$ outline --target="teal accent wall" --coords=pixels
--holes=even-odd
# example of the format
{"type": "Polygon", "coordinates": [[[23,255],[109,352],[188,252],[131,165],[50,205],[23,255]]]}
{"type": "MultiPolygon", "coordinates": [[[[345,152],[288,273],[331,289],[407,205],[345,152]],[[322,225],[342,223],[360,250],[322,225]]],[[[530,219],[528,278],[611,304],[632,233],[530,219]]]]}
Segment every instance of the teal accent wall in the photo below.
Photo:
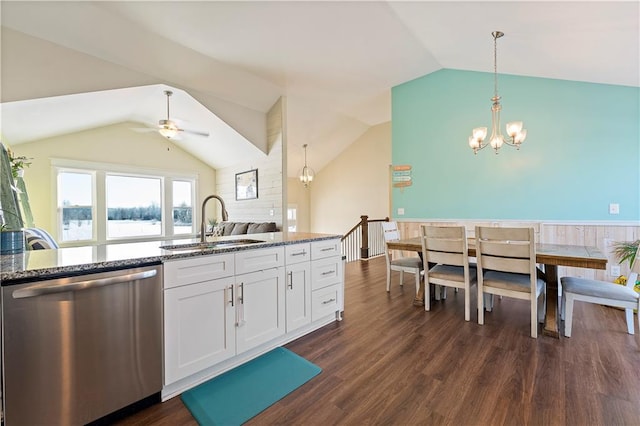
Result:
{"type": "Polygon", "coordinates": [[[493,94],[493,74],[444,69],[392,88],[392,165],[412,165],[412,186],[392,189],[393,216],[397,218],[427,219],[511,219],[577,221],[640,221],[640,88],[506,75],[499,75],[498,82],[502,105],[501,128],[509,121],[523,121],[529,135],[520,150],[504,145],[497,156],[489,146],[474,155],[467,142],[473,127],[491,127],[491,98],[493,94]],[[619,203],[620,215],[609,215],[609,203],[619,203]],[[405,216],[397,217],[399,207],[405,208],[405,216]]]}

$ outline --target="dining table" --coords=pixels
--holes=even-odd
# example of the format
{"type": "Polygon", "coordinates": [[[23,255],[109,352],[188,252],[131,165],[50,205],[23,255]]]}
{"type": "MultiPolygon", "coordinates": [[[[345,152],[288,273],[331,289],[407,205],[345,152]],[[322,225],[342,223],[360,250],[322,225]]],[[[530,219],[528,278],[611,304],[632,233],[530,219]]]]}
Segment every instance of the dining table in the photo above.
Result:
{"type": "MultiPolygon", "coordinates": [[[[536,243],[536,263],[543,265],[544,278],[546,283],[546,309],[543,335],[559,338],[558,287],[558,279],[557,266],[563,266],[605,270],[607,266],[607,258],[597,247],[593,246],[562,244],[554,244],[536,243]]],[[[388,249],[417,252],[422,259],[422,246],[421,237],[410,238],[387,242],[388,249]]],[[[468,238],[468,257],[476,257],[475,238],[468,238]]],[[[418,294],[417,298],[422,299],[424,295],[418,294]]]]}

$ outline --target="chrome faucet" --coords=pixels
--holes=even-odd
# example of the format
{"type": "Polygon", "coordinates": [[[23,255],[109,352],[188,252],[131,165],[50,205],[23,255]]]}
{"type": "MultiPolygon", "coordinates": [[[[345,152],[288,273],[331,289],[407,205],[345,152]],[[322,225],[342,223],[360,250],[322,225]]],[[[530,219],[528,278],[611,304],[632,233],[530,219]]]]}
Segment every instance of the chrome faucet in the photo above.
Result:
{"type": "Polygon", "coordinates": [[[216,195],[209,195],[204,199],[202,204],[201,219],[201,242],[204,243],[206,238],[205,215],[205,208],[206,204],[210,199],[215,198],[221,203],[222,217],[223,222],[228,220],[228,213],[224,201],[220,196],[216,195]]]}

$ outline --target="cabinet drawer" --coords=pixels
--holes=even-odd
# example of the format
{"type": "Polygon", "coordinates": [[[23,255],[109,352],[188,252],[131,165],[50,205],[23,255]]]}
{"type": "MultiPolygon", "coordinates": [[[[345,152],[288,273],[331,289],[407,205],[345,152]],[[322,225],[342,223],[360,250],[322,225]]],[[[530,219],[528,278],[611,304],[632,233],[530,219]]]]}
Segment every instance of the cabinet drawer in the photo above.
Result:
{"type": "Polygon", "coordinates": [[[310,260],[311,256],[311,243],[300,243],[302,244],[285,245],[285,263],[288,265],[302,262],[310,260]]]}
{"type": "Polygon", "coordinates": [[[327,240],[319,241],[311,243],[311,259],[314,260],[325,258],[333,256],[341,256],[341,246],[340,239],[334,239],[332,240],[327,240]]]}
{"type": "Polygon", "coordinates": [[[257,271],[284,266],[284,247],[280,246],[281,247],[266,248],[262,249],[242,251],[235,254],[235,271],[236,275],[257,271]]]}
{"type": "Polygon", "coordinates": [[[331,285],[342,282],[342,262],[340,257],[333,257],[331,258],[323,259],[311,262],[311,274],[312,290],[316,290],[331,285]]]}
{"type": "Polygon", "coordinates": [[[312,308],[311,312],[312,316],[312,321],[315,321],[335,312],[340,310],[340,303],[339,299],[340,295],[340,285],[336,284],[319,290],[313,291],[312,296],[312,308]]]}
{"type": "Polygon", "coordinates": [[[234,275],[234,253],[209,256],[201,256],[185,259],[169,261],[163,264],[164,272],[164,288],[171,288],[189,284],[197,283],[219,278],[229,277],[234,275]]]}

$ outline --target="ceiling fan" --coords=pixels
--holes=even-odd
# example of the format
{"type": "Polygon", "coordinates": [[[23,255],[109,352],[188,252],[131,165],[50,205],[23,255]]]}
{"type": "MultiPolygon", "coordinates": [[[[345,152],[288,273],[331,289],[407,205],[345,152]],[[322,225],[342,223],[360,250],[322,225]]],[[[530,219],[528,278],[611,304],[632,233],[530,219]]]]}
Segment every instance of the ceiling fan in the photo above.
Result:
{"type": "Polygon", "coordinates": [[[208,137],[209,133],[207,132],[194,130],[184,129],[178,126],[176,122],[170,119],[170,97],[172,96],[173,92],[169,90],[165,90],[164,93],[167,98],[167,118],[159,120],[158,125],[158,130],[161,135],[169,139],[174,138],[181,132],[192,134],[198,136],[208,137]]]}

